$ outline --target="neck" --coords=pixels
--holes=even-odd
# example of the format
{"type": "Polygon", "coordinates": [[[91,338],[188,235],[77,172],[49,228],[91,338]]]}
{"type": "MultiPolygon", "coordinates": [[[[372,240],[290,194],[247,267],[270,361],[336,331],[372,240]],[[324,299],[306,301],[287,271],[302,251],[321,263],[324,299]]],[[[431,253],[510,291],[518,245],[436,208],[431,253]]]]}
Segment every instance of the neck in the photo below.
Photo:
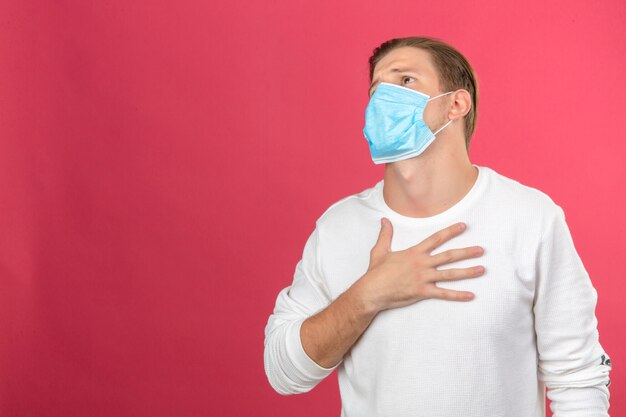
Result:
{"type": "MultiPolygon", "coordinates": [[[[434,145],[440,138],[438,137],[425,152],[416,157],[387,164],[385,168],[383,194],[386,204],[393,210],[403,215],[411,217],[430,217],[445,211],[463,198],[473,186],[478,176],[478,170],[471,163],[464,145],[444,150],[434,145]]],[[[445,145],[440,141],[437,145],[445,145]]]]}

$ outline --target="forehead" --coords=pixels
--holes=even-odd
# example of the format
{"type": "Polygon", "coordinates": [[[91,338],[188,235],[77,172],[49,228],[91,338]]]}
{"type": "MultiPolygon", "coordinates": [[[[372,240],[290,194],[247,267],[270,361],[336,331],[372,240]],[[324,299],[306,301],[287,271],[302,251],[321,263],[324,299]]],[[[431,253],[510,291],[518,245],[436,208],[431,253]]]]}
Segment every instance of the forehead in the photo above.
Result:
{"type": "Polygon", "coordinates": [[[374,79],[381,73],[396,70],[413,70],[425,76],[434,77],[436,74],[433,66],[431,57],[429,52],[421,48],[406,46],[402,46],[394,49],[387,53],[375,66],[373,74],[374,79]]]}

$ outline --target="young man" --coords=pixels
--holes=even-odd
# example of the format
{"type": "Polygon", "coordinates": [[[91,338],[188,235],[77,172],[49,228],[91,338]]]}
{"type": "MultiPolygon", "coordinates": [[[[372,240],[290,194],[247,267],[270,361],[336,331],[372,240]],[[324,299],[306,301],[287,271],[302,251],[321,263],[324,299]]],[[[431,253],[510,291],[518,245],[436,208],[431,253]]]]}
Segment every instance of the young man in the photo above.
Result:
{"type": "Polygon", "coordinates": [[[562,210],[547,194],[469,161],[469,143],[476,123],[478,90],[473,69],[456,49],[436,39],[413,37],[386,41],[370,57],[370,101],[367,107],[364,132],[374,163],[386,163],[384,178],[370,188],[334,203],[318,218],[295,271],[293,283],[280,292],[265,331],[265,370],[271,386],[282,395],[308,392],[337,367],[342,404],[342,417],[459,417],[545,417],[545,387],[555,416],[608,417],[610,359],[600,344],[595,313],[597,293],[577,253],[562,210]]]}

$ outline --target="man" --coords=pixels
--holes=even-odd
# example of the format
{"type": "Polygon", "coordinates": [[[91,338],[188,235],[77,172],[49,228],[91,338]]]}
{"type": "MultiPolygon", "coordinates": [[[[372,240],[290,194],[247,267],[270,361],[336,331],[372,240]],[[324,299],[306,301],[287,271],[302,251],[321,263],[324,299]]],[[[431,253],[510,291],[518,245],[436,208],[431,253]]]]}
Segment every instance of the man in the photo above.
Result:
{"type": "Polygon", "coordinates": [[[454,48],[436,39],[414,37],[389,40],[375,49],[370,61],[370,95],[364,131],[374,163],[386,163],[384,179],[370,188],[334,203],[318,218],[295,271],[293,283],[280,292],[265,331],[265,370],[271,386],[282,395],[307,392],[337,368],[342,402],[342,417],[384,416],[389,417],[536,417],[545,416],[545,387],[555,416],[608,416],[610,359],[600,344],[595,313],[597,294],[577,253],[562,210],[547,194],[469,161],[468,152],[477,114],[478,90],[474,73],[466,59],[454,48]]]}

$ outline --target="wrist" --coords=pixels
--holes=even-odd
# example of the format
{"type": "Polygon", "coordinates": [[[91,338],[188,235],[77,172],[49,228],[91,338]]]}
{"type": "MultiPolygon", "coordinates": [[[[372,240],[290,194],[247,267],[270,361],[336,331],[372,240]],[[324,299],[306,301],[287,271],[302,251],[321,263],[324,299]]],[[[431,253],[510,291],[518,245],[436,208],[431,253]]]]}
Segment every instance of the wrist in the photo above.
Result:
{"type": "Polygon", "coordinates": [[[379,300],[377,299],[376,294],[371,291],[372,286],[368,284],[367,273],[354,283],[349,289],[350,292],[354,299],[359,311],[360,311],[367,316],[374,316],[384,309],[379,300]]]}

